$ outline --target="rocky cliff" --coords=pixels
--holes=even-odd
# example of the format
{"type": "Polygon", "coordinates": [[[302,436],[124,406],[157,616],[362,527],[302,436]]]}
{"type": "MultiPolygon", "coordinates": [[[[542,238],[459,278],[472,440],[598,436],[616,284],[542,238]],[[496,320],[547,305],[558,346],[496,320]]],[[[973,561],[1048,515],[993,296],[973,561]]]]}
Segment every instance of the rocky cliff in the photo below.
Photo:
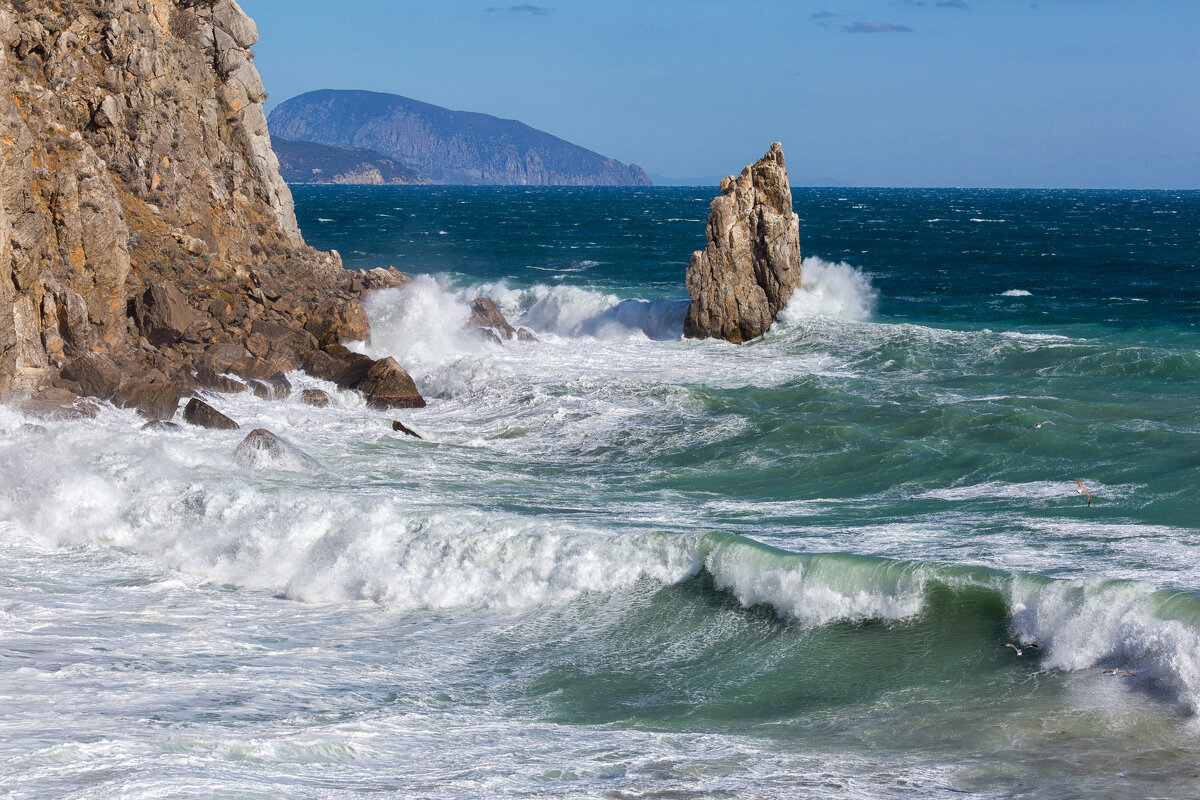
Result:
{"type": "Polygon", "coordinates": [[[689,338],[722,338],[738,344],[763,335],[801,282],[801,259],[798,216],[792,212],[792,200],[781,143],[776,142],[760,160],[746,167],[736,179],[730,175],[721,181],[721,195],[712,201],[706,229],[708,244],[705,250],[693,252],[686,274],[686,284],[691,303],[686,314],[684,333],[689,338]]]}
{"type": "Polygon", "coordinates": [[[435,182],[458,184],[569,185],[650,185],[650,179],[638,165],[625,165],[514,120],[506,120],[479,113],[454,111],[396,95],[359,91],[322,90],[308,93],[281,103],[271,114],[270,123],[273,134],[287,139],[374,150],[411,167],[435,182]]]}
{"type": "Polygon", "coordinates": [[[354,295],[373,285],[404,280],[393,273],[367,278],[346,274],[336,253],[320,253],[304,245],[271,145],[262,103],[266,95],[249,49],[258,39],[256,26],[232,0],[12,0],[0,5],[0,375],[0,395],[57,387],[58,395],[85,394],[140,406],[148,395],[190,391],[204,376],[231,371],[279,385],[278,374],[306,362],[332,375],[352,358],[319,349],[339,331],[365,336],[365,318],[350,309],[354,295]]]}
{"type": "Polygon", "coordinates": [[[430,182],[417,172],[377,152],[360,149],[286,140],[276,136],[272,138],[272,146],[279,160],[281,176],[289,184],[384,185],[423,184],[430,182]]]}

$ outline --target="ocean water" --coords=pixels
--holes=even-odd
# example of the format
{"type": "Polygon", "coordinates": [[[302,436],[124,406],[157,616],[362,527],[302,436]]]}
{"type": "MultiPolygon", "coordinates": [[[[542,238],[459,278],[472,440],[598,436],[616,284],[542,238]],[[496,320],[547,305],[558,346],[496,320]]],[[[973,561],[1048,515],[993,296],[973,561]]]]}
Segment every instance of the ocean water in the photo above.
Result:
{"type": "MultiPolygon", "coordinates": [[[[244,431],[144,432],[134,413],[107,408],[92,422],[36,420],[0,406],[0,798],[498,797],[1200,798],[1200,193],[796,189],[806,283],[765,338],[744,346],[681,340],[685,260],[702,242],[710,189],[300,188],[297,213],[309,243],[339,250],[350,267],[399,266],[417,279],[369,298],[374,337],[359,349],[400,359],[431,403],[423,410],[376,413],[345,392],[323,409],[238,395],[213,399],[244,431]],[[463,329],[471,299],[485,293],[540,341],[496,346],[463,329]],[[233,453],[246,429],[265,425],[301,451],[275,461],[242,461],[233,453]],[[393,417],[422,433],[421,441],[391,431],[393,417]],[[1040,645],[1019,655],[1007,643],[1040,645]]],[[[297,374],[297,385],[333,388],[297,374]]]]}

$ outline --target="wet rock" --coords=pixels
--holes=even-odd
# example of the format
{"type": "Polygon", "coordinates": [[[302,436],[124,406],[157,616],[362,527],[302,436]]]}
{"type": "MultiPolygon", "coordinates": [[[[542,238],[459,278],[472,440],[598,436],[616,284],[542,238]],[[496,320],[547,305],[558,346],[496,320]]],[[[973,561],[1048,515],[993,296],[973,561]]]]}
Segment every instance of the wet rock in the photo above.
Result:
{"type": "Polygon", "coordinates": [[[150,286],[135,302],[135,311],[138,324],[142,334],[152,345],[159,346],[172,344],[181,340],[190,327],[198,322],[200,317],[188,304],[186,298],[174,283],[168,281],[150,286]]]}
{"type": "Polygon", "coordinates": [[[304,328],[315,337],[320,347],[324,347],[348,341],[368,341],[370,331],[370,323],[364,308],[359,302],[340,300],[332,300],[319,306],[309,318],[304,328]]]}
{"type": "Polygon", "coordinates": [[[517,333],[491,298],[481,297],[474,300],[471,311],[470,323],[480,329],[493,332],[497,340],[511,341],[517,333]]]}
{"type": "Polygon", "coordinates": [[[87,353],[69,362],[61,372],[62,377],[78,385],[81,394],[106,400],[113,398],[120,387],[121,379],[120,370],[109,356],[99,353],[87,353]]]}
{"type": "Polygon", "coordinates": [[[519,341],[526,342],[535,342],[539,341],[535,335],[531,331],[523,327],[521,327],[516,330],[516,336],[519,341]]]}
{"type": "Polygon", "coordinates": [[[301,393],[301,398],[302,402],[308,405],[320,408],[326,407],[330,404],[331,399],[327,393],[321,390],[311,389],[304,389],[301,393]]]}
{"type": "Polygon", "coordinates": [[[290,382],[283,373],[276,373],[265,379],[254,379],[249,381],[250,390],[258,397],[265,400],[277,400],[286,398],[290,395],[292,387],[290,382]]]}
{"type": "Polygon", "coordinates": [[[181,397],[178,388],[171,383],[150,383],[131,381],[125,381],[114,399],[114,404],[121,408],[134,408],[143,416],[152,420],[169,420],[176,414],[181,397]]]}
{"type": "Polygon", "coordinates": [[[322,469],[322,465],[314,458],[265,428],[258,428],[250,432],[234,451],[234,458],[244,465],[255,469],[272,468],[303,470],[322,469]]]}
{"type": "Polygon", "coordinates": [[[241,428],[237,423],[198,398],[191,398],[185,407],[184,412],[184,420],[190,424],[206,428],[226,430],[235,430],[241,428]]]}
{"type": "Polygon", "coordinates": [[[390,356],[374,362],[359,387],[370,407],[379,409],[390,408],[425,408],[426,402],[421,396],[409,374],[390,356]]]}
{"type": "Polygon", "coordinates": [[[423,439],[423,437],[399,421],[393,421],[392,426],[393,431],[397,432],[401,432],[409,436],[419,439],[423,439]]]}
{"type": "Polygon", "coordinates": [[[202,364],[196,371],[195,377],[198,384],[204,388],[227,394],[239,393],[247,390],[247,384],[222,374],[218,374],[210,364],[202,364]]]}
{"type": "Polygon", "coordinates": [[[161,419],[153,419],[145,423],[140,429],[144,431],[177,432],[182,431],[182,427],[176,423],[161,419]]]}
{"type": "Polygon", "coordinates": [[[738,344],[763,335],[801,282],[801,260],[798,216],[794,213],[782,147],[777,141],[762,159],[746,167],[738,178],[728,177],[721,181],[721,195],[712,201],[707,226],[707,249],[693,253],[685,276],[691,302],[685,320],[684,335],[689,338],[721,338],[738,344]]]}
{"type": "Polygon", "coordinates": [[[332,382],[342,389],[353,388],[363,381],[374,362],[370,357],[350,351],[341,345],[331,345],[323,350],[313,350],[305,354],[302,367],[306,372],[314,377],[332,382]]]}
{"type": "Polygon", "coordinates": [[[38,416],[55,419],[70,419],[93,418],[98,414],[99,404],[87,398],[82,398],[68,390],[50,387],[41,389],[21,403],[22,410],[38,416]]]}

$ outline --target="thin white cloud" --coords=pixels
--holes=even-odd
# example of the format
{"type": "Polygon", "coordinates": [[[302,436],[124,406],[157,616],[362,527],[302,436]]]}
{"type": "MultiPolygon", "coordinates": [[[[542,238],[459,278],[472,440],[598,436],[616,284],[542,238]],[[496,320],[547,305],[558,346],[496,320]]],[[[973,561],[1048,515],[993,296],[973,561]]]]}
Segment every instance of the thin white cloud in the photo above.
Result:
{"type": "Polygon", "coordinates": [[[915,30],[907,26],[880,21],[873,21],[871,22],[856,22],[850,25],[845,26],[841,29],[847,33],[911,33],[915,30]]]}

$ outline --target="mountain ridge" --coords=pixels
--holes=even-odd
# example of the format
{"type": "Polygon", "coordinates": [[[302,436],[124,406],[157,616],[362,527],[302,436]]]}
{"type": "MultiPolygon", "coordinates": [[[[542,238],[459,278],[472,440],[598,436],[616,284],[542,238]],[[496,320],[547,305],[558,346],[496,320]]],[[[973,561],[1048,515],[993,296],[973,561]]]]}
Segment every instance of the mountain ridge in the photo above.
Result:
{"type": "Polygon", "coordinates": [[[649,176],[637,164],[625,164],[520,122],[477,112],[453,110],[398,95],[358,90],[322,90],[311,91],[280,103],[269,115],[271,133],[286,139],[377,151],[410,167],[436,183],[510,185],[652,185],[649,176]]]}
{"type": "Polygon", "coordinates": [[[279,159],[281,176],[289,184],[346,185],[405,185],[430,183],[427,179],[414,170],[376,151],[362,149],[289,140],[276,136],[271,137],[272,148],[279,159]]]}

